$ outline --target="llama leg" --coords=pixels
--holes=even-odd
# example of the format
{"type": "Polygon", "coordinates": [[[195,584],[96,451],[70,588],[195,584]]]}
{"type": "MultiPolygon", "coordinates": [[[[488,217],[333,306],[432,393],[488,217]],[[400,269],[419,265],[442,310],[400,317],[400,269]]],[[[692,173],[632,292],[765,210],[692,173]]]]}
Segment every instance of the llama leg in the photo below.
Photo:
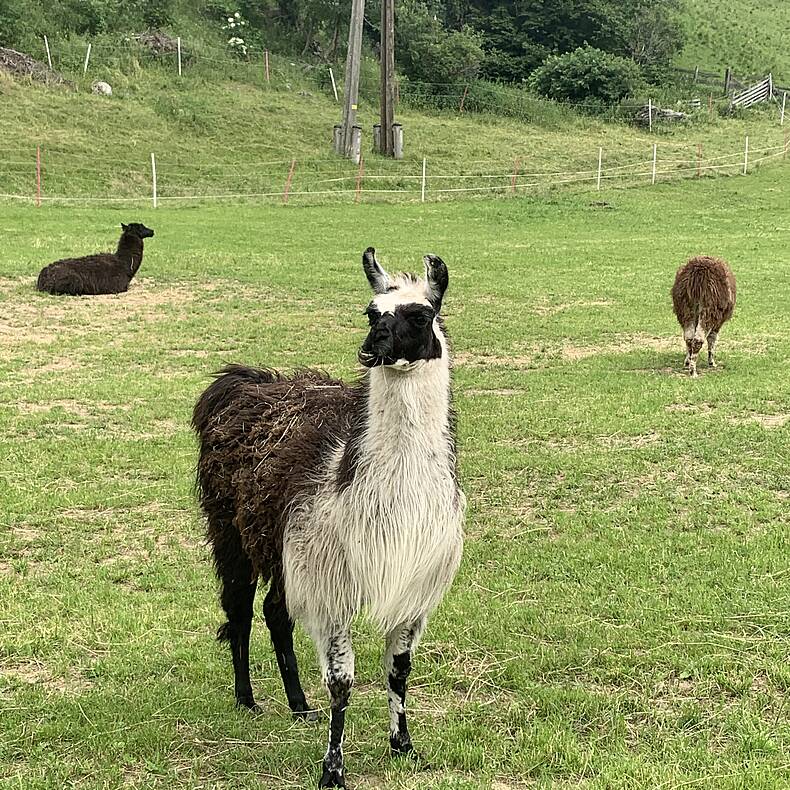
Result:
{"type": "Polygon", "coordinates": [[[319,788],[337,787],[346,788],[345,784],[342,745],[345,720],[345,712],[349,702],[354,676],[354,655],[349,631],[345,630],[328,637],[316,639],[319,659],[321,665],[323,681],[330,695],[331,711],[328,746],[323,762],[323,772],[319,782],[319,788]]]}
{"type": "Polygon", "coordinates": [[[390,747],[393,755],[414,754],[413,747],[407,725],[405,706],[407,680],[411,671],[411,655],[420,637],[425,625],[424,618],[412,623],[400,626],[387,634],[384,661],[384,667],[387,674],[389,711],[390,715],[390,747]]]}
{"type": "Polygon", "coordinates": [[[221,582],[221,604],[227,616],[227,622],[220,627],[217,635],[219,640],[228,642],[231,649],[234,673],[234,684],[236,704],[255,711],[259,710],[254,698],[250,680],[249,663],[249,644],[253,613],[253,605],[257,584],[252,565],[244,553],[237,533],[232,533],[236,537],[222,544],[221,550],[215,546],[214,550],[217,573],[221,582]]]}
{"type": "Polygon", "coordinates": [[[272,642],[288,702],[294,716],[313,721],[317,719],[317,713],[309,709],[299,678],[297,661],[293,646],[293,634],[294,624],[288,614],[285,601],[285,594],[280,580],[274,578],[264,601],[263,608],[265,620],[270,632],[272,642]]]}
{"type": "Polygon", "coordinates": [[[692,347],[694,335],[697,327],[693,324],[689,324],[684,327],[684,340],[686,344],[687,352],[684,362],[684,367],[689,369],[692,353],[692,347]]]}
{"type": "Polygon", "coordinates": [[[715,349],[717,343],[718,335],[718,331],[714,331],[716,330],[710,332],[707,339],[708,349],[708,363],[711,368],[716,366],[714,355],[715,349]]]}

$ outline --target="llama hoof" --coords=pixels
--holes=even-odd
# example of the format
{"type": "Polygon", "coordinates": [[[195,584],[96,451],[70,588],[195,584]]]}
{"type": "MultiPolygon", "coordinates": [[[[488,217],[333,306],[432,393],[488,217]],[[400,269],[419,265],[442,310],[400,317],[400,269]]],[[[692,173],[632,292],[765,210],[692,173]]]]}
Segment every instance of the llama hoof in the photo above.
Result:
{"type": "Polygon", "coordinates": [[[318,722],[319,718],[319,711],[306,708],[304,709],[296,709],[292,710],[292,716],[294,720],[303,721],[310,723],[318,722]]]}
{"type": "Polygon", "coordinates": [[[251,714],[255,715],[263,713],[263,708],[259,705],[251,698],[236,698],[236,707],[239,709],[247,709],[251,714]]]}
{"type": "Polygon", "coordinates": [[[431,766],[429,762],[423,758],[422,754],[414,749],[412,745],[409,743],[407,748],[399,748],[391,747],[391,755],[393,759],[404,759],[418,766],[420,770],[430,770],[431,766]]]}
{"type": "Polygon", "coordinates": [[[346,788],[345,779],[341,771],[324,768],[324,770],[318,784],[318,788],[346,788]]]}

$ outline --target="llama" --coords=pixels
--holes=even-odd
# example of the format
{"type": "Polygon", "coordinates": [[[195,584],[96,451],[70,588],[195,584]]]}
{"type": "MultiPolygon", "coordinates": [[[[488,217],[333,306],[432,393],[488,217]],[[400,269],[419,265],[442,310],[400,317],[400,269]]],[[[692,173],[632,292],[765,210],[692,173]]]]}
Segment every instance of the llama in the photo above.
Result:
{"type": "Polygon", "coordinates": [[[130,282],[140,268],[143,256],[143,239],[153,237],[154,231],[139,223],[126,224],[121,223],[122,233],[115,253],[102,253],[75,259],[63,259],[50,264],[40,271],[37,282],[37,290],[56,295],[87,295],[112,294],[126,292],[130,282]]]}
{"type": "Polygon", "coordinates": [[[675,315],[683,329],[687,350],[685,365],[693,376],[697,376],[697,357],[706,339],[708,346],[708,365],[715,368],[714,352],[722,325],[732,317],[736,300],[736,285],[735,278],[728,264],[720,259],[707,256],[696,256],[678,269],[671,293],[675,315]]]}
{"type": "Polygon", "coordinates": [[[354,655],[350,638],[350,621],[363,610],[385,635],[384,669],[387,675],[392,755],[414,754],[405,714],[406,684],[411,668],[411,657],[430,615],[454,578],[461,559],[465,499],[457,480],[454,416],[451,406],[449,346],[440,310],[449,277],[445,263],[433,254],[424,257],[425,277],[385,272],[371,247],[363,254],[363,268],[375,295],[365,311],[371,328],[357,355],[364,371],[354,386],[307,369],[288,376],[269,370],[230,366],[221,371],[196,404],[192,422],[200,441],[198,487],[227,621],[218,631],[218,638],[231,644],[236,704],[256,709],[249,673],[249,642],[256,583],[271,583],[262,607],[292,715],[308,718],[310,710],[301,687],[292,637],[295,619],[301,621],[314,643],[331,706],[329,741],[318,787],[345,787],[342,741],[346,711],[354,678],[354,655]]]}

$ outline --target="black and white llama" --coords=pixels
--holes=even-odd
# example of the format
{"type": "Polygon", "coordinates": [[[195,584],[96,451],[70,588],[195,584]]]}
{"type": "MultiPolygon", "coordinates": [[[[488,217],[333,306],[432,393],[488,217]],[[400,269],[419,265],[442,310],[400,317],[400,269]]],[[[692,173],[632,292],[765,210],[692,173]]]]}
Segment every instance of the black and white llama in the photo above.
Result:
{"type": "Polygon", "coordinates": [[[391,751],[396,755],[413,752],[405,714],[406,683],[411,669],[411,656],[431,614],[454,578],[461,559],[465,500],[457,482],[454,422],[451,406],[449,349],[440,310],[448,279],[447,266],[437,256],[425,256],[425,277],[386,274],[370,247],[363,256],[363,267],[375,294],[366,311],[371,327],[358,355],[366,373],[353,387],[310,370],[287,377],[271,371],[234,366],[225,369],[198,400],[192,422],[201,442],[198,481],[227,620],[218,636],[231,644],[237,703],[256,708],[249,677],[249,641],[256,584],[271,582],[263,607],[288,700],[294,715],[305,716],[310,712],[300,684],[292,639],[293,621],[299,618],[315,643],[323,679],[332,702],[329,742],[318,787],[345,787],[342,747],[345,713],[354,677],[354,657],[350,636],[351,620],[363,610],[386,636],[384,664],[388,679],[391,751]]]}

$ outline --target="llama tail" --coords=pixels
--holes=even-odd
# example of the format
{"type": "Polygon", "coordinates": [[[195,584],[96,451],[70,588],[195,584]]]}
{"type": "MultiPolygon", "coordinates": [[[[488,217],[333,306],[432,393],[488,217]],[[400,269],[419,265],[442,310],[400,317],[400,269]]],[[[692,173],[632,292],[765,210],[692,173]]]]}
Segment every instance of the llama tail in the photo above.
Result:
{"type": "Polygon", "coordinates": [[[228,365],[217,373],[214,381],[203,393],[196,404],[193,412],[192,423],[193,428],[198,435],[203,437],[215,417],[232,404],[239,389],[245,385],[265,385],[280,380],[280,375],[274,371],[237,365],[228,365]]]}

